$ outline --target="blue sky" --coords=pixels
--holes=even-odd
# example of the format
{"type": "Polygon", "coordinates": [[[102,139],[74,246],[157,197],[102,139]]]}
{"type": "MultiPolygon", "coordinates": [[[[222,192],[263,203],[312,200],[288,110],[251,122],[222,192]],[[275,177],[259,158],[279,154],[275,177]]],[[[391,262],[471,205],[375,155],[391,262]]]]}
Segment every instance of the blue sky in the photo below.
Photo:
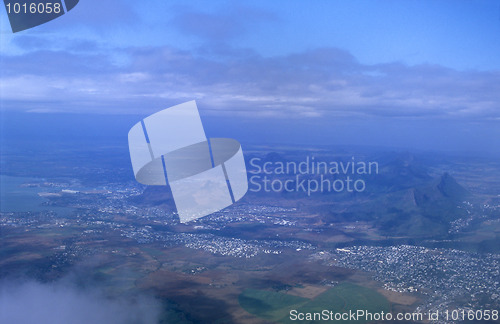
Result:
{"type": "Polygon", "coordinates": [[[15,39],[30,37],[45,38],[46,46],[53,48],[68,48],[61,43],[65,37],[75,42],[84,40],[113,47],[144,46],[167,46],[191,51],[210,42],[237,48],[249,49],[267,57],[301,52],[322,47],[336,47],[348,51],[364,64],[399,62],[410,64],[432,63],[459,69],[478,69],[487,70],[500,67],[500,2],[496,1],[419,1],[339,1],[329,0],[309,2],[301,1],[209,1],[149,1],[109,0],[98,5],[93,1],[81,1],[77,11],[62,19],[16,35],[10,33],[4,10],[2,14],[2,51],[16,53],[15,39]]]}
{"type": "Polygon", "coordinates": [[[374,128],[400,129],[402,125],[438,125],[431,138],[439,135],[440,121],[473,132],[487,128],[494,133],[500,120],[500,1],[495,1],[228,1],[82,1],[74,10],[56,20],[29,30],[12,34],[3,9],[1,27],[1,103],[3,111],[133,114],[149,114],[174,104],[196,99],[202,113],[209,116],[283,121],[297,119],[319,125],[346,119],[374,128]]]}

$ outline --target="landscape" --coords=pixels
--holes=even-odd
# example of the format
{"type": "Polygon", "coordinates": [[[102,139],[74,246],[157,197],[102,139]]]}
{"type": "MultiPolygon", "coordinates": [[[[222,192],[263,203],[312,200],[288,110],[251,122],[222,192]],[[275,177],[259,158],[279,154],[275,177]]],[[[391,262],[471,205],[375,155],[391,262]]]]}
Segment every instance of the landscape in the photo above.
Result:
{"type": "Polygon", "coordinates": [[[0,19],[0,324],[154,324],[413,323],[444,324],[500,323],[500,2],[496,0],[401,0],[247,1],[153,0],[147,1],[5,0],[0,19]]]}
{"type": "MultiPolygon", "coordinates": [[[[51,150],[44,145],[30,146],[31,158],[25,158],[26,144],[12,140],[2,156],[2,207],[0,221],[0,277],[11,282],[33,281],[51,285],[67,280],[78,287],[95,287],[108,299],[128,297],[134,305],[147,296],[146,304],[161,323],[238,322],[252,323],[291,322],[290,311],[307,312],[362,310],[419,315],[454,310],[498,309],[500,302],[499,287],[500,251],[500,163],[494,159],[366,148],[281,146],[267,147],[247,145],[245,153],[249,177],[266,174],[271,182],[277,179],[296,179],[297,173],[278,172],[270,175],[271,169],[309,158],[318,161],[377,161],[379,173],[355,175],[364,179],[366,190],[362,192],[273,192],[255,191],[250,182],[248,193],[241,201],[217,213],[185,224],[179,222],[169,186],[145,186],[135,182],[131,170],[127,168],[127,147],[124,141],[98,147],[89,143],[70,148],[64,140],[56,142],[63,149],[51,150]],[[262,165],[267,162],[266,169],[255,168],[257,161],[262,165]]],[[[324,172],[300,175],[309,179],[320,177],[324,172]]],[[[357,322],[374,322],[361,319],[357,322]]]]}

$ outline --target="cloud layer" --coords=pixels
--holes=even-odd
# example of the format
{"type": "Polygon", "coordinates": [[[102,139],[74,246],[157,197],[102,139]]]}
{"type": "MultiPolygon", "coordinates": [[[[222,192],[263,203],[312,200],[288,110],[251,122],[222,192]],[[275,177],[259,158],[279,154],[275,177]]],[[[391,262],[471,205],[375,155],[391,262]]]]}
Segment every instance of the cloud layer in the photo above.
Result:
{"type": "Polygon", "coordinates": [[[159,316],[161,311],[159,302],[151,298],[141,297],[130,299],[124,298],[108,299],[98,290],[84,290],[62,281],[57,283],[49,284],[43,284],[35,281],[19,282],[4,282],[0,282],[0,323],[30,324],[34,323],[45,324],[86,324],[90,323],[97,324],[121,324],[134,323],[149,324],[158,323],[159,316]]]}
{"type": "Polygon", "coordinates": [[[42,49],[15,56],[2,56],[4,69],[0,81],[4,109],[15,109],[27,111],[58,111],[114,113],[148,113],[170,105],[193,99],[200,100],[206,108],[215,114],[240,114],[256,117],[302,118],[307,117],[353,117],[454,118],[470,120],[500,120],[500,72],[459,71],[435,65],[408,66],[400,63],[371,65],[360,64],[349,52],[334,48],[324,48],[278,57],[263,57],[250,50],[236,49],[220,46],[207,45],[191,52],[165,47],[140,47],[117,49],[110,55],[98,50],[89,53],[82,51],[62,51],[42,49]],[[124,58],[120,63],[115,60],[117,55],[124,58]]]}

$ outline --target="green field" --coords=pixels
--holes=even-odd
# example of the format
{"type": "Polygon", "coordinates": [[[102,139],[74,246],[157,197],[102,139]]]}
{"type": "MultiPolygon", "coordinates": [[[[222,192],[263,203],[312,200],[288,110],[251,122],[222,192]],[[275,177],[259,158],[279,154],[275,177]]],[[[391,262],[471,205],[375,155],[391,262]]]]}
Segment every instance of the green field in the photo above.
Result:
{"type": "MultiPolygon", "coordinates": [[[[382,311],[387,312],[390,310],[390,304],[386,298],[372,289],[349,283],[342,283],[335,287],[328,290],[312,299],[294,296],[281,292],[251,289],[246,289],[239,297],[239,303],[246,311],[261,318],[276,322],[285,323],[295,322],[289,319],[289,313],[293,308],[299,312],[308,313],[319,312],[326,310],[337,312],[345,312],[361,310],[365,310],[373,313],[382,311]]],[[[315,321],[301,321],[301,323],[315,323],[315,321]]],[[[365,323],[361,319],[358,323],[365,323]]]]}

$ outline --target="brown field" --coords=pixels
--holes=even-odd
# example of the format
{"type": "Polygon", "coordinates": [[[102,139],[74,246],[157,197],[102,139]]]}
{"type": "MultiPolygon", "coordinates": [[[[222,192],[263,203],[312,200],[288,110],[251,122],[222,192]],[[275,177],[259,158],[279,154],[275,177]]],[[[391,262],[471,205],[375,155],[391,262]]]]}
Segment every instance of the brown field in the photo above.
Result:
{"type": "Polygon", "coordinates": [[[418,298],[415,297],[410,295],[392,291],[380,288],[381,289],[377,289],[377,293],[378,292],[388,299],[391,303],[394,303],[403,305],[408,306],[412,305],[418,301],[418,298]]]}
{"type": "Polygon", "coordinates": [[[295,287],[288,291],[287,292],[288,294],[306,298],[312,299],[316,297],[327,290],[328,288],[329,287],[314,285],[306,285],[303,287],[295,287]]]}
{"type": "Polygon", "coordinates": [[[18,262],[22,261],[26,262],[41,259],[45,256],[42,255],[37,253],[23,252],[4,259],[0,260],[0,267],[5,264],[8,264],[14,262],[18,262]]]}
{"type": "MultiPolygon", "coordinates": [[[[2,239],[3,248],[10,252],[13,248],[30,251],[30,253],[16,253],[0,258],[1,263],[7,265],[10,270],[33,263],[33,269],[39,267],[36,263],[48,270],[46,278],[53,279],[63,275],[65,271],[46,262],[47,257],[65,251],[56,249],[63,245],[88,254],[84,258],[77,260],[81,274],[98,280],[99,285],[118,295],[124,292],[148,292],[175,306],[176,311],[183,313],[193,322],[252,323],[266,323],[266,321],[246,312],[239,304],[239,297],[246,288],[276,291],[312,300],[329,289],[324,282],[337,282],[348,281],[378,290],[396,307],[407,308],[414,304],[418,298],[381,290],[380,284],[375,282],[367,275],[353,270],[326,265],[320,260],[313,260],[309,258],[313,251],[306,250],[284,249],[280,255],[260,254],[251,258],[236,258],[178,246],[165,247],[162,243],[143,244],[138,246],[131,240],[120,236],[112,232],[74,236],[69,244],[64,241],[63,231],[55,229],[53,234],[62,233],[57,235],[26,233],[2,239]]],[[[301,231],[294,229],[285,229],[280,236],[285,235],[293,236],[299,233],[307,237],[323,238],[333,240],[349,239],[334,227],[321,232],[301,231]]],[[[265,235],[273,234],[274,228],[265,235]]]]}

